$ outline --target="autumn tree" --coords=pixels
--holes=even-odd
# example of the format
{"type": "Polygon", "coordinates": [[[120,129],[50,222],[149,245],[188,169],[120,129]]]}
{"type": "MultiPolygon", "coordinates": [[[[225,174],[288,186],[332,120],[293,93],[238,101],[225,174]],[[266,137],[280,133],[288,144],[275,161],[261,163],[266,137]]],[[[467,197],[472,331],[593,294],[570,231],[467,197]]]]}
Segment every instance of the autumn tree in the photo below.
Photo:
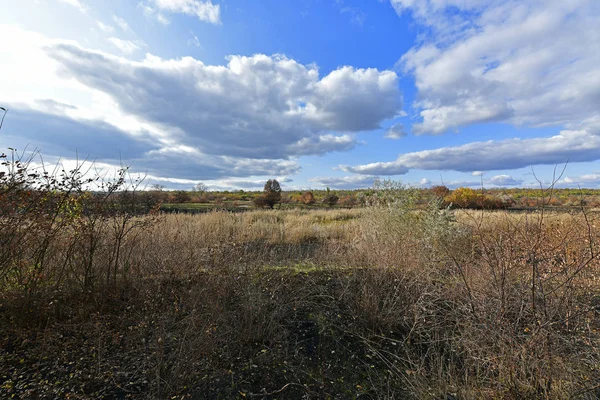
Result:
{"type": "Polygon", "coordinates": [[[449,193],[450,195],[450,189],[447,187],[443,185],[438,185],[430,188],[431,193],[437,198],[440,199],[444,199],[449,193]]]}
{"type": "Polygon", "coordinates": [[[310,191],[306,191],[306,192],[302,194],[301,199],[300,199],[303,204],[307,205],[311,205],[315,203],[315,198],[312,192],[310,191]]]}
{"type": "Polygon", "coordinates": [[[275,205],[281,202],[281,187],[279,183],[276,179],[270,179],[264,184],[263,194],[256,198],[254,202],[257,207],[267,207],[273,209],[275,205]]]}

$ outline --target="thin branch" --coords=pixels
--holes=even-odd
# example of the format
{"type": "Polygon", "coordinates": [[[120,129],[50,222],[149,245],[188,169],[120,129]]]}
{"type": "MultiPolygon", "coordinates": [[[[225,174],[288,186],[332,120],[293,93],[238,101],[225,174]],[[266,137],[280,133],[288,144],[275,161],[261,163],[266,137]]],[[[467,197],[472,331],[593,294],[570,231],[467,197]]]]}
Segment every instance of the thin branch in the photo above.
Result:
{"type": "Polygon", "coordinates": [[[2,119],[0,121],[0,129],[1,129],[5,118],[7,113],[8,113],[9,110],[3,107],[0,107],[0,110],[4,111],[4,113],[2,119]]]}

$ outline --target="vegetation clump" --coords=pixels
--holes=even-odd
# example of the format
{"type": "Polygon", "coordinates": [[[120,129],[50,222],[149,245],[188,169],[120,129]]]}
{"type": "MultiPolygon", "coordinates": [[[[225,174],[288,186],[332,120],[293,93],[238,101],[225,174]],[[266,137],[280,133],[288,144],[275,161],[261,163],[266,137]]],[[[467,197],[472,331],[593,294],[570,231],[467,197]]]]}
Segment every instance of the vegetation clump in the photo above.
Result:
{"type": "Polygon", "coordinates": [[[272,209],[273,209],[275,205],[281,203],[281,194],[282,190],[279,182],[275,179],[269,179],[265,184],[262,195],[255,198],[254,202],[257,207],[262,208],[266,207],[272,209]]]}

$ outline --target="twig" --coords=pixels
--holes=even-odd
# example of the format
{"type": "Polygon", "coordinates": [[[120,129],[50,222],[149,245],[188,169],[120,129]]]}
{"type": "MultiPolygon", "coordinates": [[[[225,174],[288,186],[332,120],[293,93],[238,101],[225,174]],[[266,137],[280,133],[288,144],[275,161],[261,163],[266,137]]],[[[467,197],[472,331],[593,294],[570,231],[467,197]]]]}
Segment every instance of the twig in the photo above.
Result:
{"type": "Polygon", "coordinates": [[[271,392],[266,392],[266,389],[263,388],[263,393],[254,394],[250,393],[245,396],[247,397],[258,397],[273,396],[279,394],[291,386],[299,386],[304,389],[306,390],[306,386],[297,383],[292,382],[285,384],[281,389],[271,392]]]}
{"type": "Polygon", "coordinates": [[[0,107],[0,110],[4,111],[4,114],[1,120],[0,121],[0,129],[2,128],[3,122],[7,113],[8,113],[8,109],[4,108],[5,107],[0,107]]]}

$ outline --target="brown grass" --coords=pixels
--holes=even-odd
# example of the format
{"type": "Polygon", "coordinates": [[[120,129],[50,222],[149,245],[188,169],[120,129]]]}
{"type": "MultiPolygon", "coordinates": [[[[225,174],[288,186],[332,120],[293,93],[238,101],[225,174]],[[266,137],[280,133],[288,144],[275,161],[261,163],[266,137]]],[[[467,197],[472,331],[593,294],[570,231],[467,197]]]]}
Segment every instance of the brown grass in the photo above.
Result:
{"type": "Polygon", "coordinates": [[[217,212],[197,215],[166,215],[128,219],[124,224],[133,229],[119,241],[120,258],[114,263],[119,224],[109,218],[92,230],[84,217],[53,236],[43,272],[34,288],[24,280],[35,246],[35,236],[11,265],[23,271],[6,275],[0,294],[0,395],[84,398],[117,397],[148,398],[246,398],[458,398],[462,399],[569,398],[592,399],[600,397],[600,277],[598,216],[592,214],[477,212],[414,211],[372,207],[358,210],[217,212]],[[89,245],[91,238],[99,242],[91,258],[89,245]]]}

